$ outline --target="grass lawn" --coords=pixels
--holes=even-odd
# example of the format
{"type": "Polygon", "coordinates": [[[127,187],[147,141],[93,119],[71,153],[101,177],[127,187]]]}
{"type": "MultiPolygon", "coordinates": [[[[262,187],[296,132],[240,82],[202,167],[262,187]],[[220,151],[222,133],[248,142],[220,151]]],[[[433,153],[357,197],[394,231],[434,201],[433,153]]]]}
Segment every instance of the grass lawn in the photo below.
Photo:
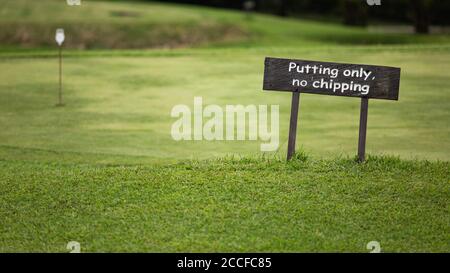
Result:
{"type": "Polygon", "coordinates": [[[61,164],[25,163],[21,161],[0,161],[1,217],[2,221],[0,251],[40,251],[63,252],[68,241],[74,240],[81,243],[82,251],[105,252],[115,251],[186,252],[234,252],[283,252],[326,251],[365,252],[368,241],[379,241],[383,251],[421,252],[426,251],[449,251],[449,210],[448,197],[450,193],[448,185],[449,163],[432,163],[420,161],[405,161],[387,158],[371,158],[365,165],[358,165],[353,160],[339,159],[321,161],[298,159],[288,164],[282,161],[258,159],[191,161],[176,164],[128,166],[113,166],[82,164],[61,164]]]}
{"type": "MultiPolygon", "coordinates": [[[[369,105],[368,138],[368,153],[400,155],[404,158],[418,158],[448,160],[450,156],[449,128],[448,123],[450,119],[448,72],[450,68],[450,47],[439,50],[431,49],[403,50],[398,48],[378,49],[369,47],[350,50],[346,48],[336,48],[332,50],[284,49],[261,50],[225,49],[210,50],[202,49],[170,52],[162,56],[144,55],[131,57],[121,56],[97,57],[75,56],[67,58],[64,63],[66,107],[56,108],[57,82],[57,63],[54,58],[16,58],[4,59],[0,64],[0,94],[3,98],[0,102],[0,120],[4,130],[0,131],[1,146],[73,152],[140,156],[157,159],[207,158],[232,154],[245,155],[258,155],[260,142],[252,141],[209,142],[205,141],[175,142],[170,135],[171,126],[176,119],[170,117],[171,108],[178,104],[186,104],[193,108],[193,96],[202,96],[204,104],[217,104],[223,106],[230,104],[280,104],[280,151],[274,155],[285,155],[291,94],[280,92],[262,92],[262,76],[264,56],[279,56],[361,63],[379,63],[402,67],[402,78],[399,102],[372,100],[369,105]]],[[[320,156],[352,155],[356,153],[359,119],[359,99],[306,95],[302,96],[299,123],[298,142],[308,154],[320,156]]],[[[119,163],[127,163],[127,158],[119,159],[119,163]]]]}
{"type": "Polygon", "coordinates": [[[366,30],[304,20],[286,20],[258,14],[248,20],[242,13],[177,5],[83,1],[83,14],[51,0],[28,2],[7,0],[0,11],[0,55],[0,252],[45,251],[66,252],[67,241],[80,241],[83,251],[193,251],[197,252],[214,251],[342,251],[367,252],[365,246],[370,241],[380,241],[383,251],[449,252],[450,142],[450,82],[450,38],[446,36],[423,36],[371,33],[366,30]],[[400,101],[370,100],[367,149],[373,155],[366,164],[357,164],[351,159],[356,154],[359,116],[359,99],[302,94],[297,142],[304,152],[294,162],[284,163],[289,117],[290,93],[262,92],[262,75],[265,56],[396,66],[402,68],[400,101]],[[261,154],[256,141],[210,142],[176,142],[171,138],[170,129],[175,119],[170,117],[171,108],[179,103],[192,106],[194,96],[202,96],[204,104],[280,104],[280,148],[277,152],[261,154]],[[64,64],[64,107],[54,107],[57,97],[58,64],[52,34],[60,24],[66,28],[69,48],[71,33],[82,43],[72,47],[96,48],[92,50],[66,49],[64,64]],[[19,48],[16,41],[9,31],[20,29],[22,34],[31,33],[43,39],[31,38],[19,48]],[[101,48],[113,44],[115,48],[148,46],[156,49],[106,50],[101,48]],[[184,38],[193,28],[204,34],[195,39],[184,38]],[[159,48],[165,39],[178,42],[167,46],[175,49],[159,48]],[[85,29],[100,35],[98,39],[87,39],[85,29]],[[121,38],[136,41],[132,46],[118,43],[121,38]],[[108,33],[119,33],[116,42],[106,39],[108,33]],[[225,31],[231,35],[224,38],[216,32],[225,31]]]}

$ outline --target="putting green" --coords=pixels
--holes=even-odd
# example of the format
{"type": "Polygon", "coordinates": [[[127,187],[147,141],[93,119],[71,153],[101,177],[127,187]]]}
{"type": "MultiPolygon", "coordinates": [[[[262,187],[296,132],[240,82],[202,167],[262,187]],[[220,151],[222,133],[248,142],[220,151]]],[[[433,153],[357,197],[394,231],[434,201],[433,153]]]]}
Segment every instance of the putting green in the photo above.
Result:
{"type": "MultiPolygon", "coordinates": [[[[343,62],[366,63],[402,67],[400,101],[371,100],[369,104],[368,136],[367,143],[368,153],[398,155],[404,158],[418,158],[448,160],[450,156],[449,129],[450,112],[448,103],[450,96],[447,72],[450,68],[449,48],[392,46],[388,48],[373,47],[322,49],[296,49],[288,48],[267,50],[223,49],[197,49],[151,53],[128,57],[118,52],[114,55],[105,57],[75,53],[64,59],[64,95],[65,107],[54,107],[57,97],[58,62],[56,58],[4,58],[0,64],[1,98],[0,117],[3,128],[0,132],[2,147],[32,148],[51,151],[109,155],[137,156],[158,159],[209,158],[228,155],[259,155],[259,141],[174,141],[170,135],[171,126],[177,120],[169,115],[174,105],[183,104],[193,107],[193,98],[201,95],[204,104],[280,105],[280,147],[278,155],[285,156],[290,104],[290,93],[262,92],[263,63],[265,55],[343,62]]],[[[341,154],[352,155],[356,154],[359,116],[359,99],[340,98],[305,94],[301,96],[298,138],[298,145],[312,155],[329,157],[341,154]]]]}

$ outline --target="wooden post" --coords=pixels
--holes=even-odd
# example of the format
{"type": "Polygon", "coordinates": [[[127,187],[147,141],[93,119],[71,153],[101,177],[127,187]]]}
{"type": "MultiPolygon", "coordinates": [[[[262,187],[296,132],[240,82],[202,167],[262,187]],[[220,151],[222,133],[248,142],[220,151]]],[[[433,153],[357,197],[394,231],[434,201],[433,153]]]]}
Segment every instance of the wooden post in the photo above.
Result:
{"type": "Polygon", "coordinates": [[[297,125],[297,124],[299,105],[300,93],[297,91],[292,93],[291,112],[290,121],[289,134],[288,147],[287,156],[287,160],[291,159],[295,152],[297,125]]]}
{"type": "Polygon", "coordinates": [[[368,107],[368,98],[361,98],[360,120],[359,134],[358,149],[358,158],[359,162],[364,162],[365,160],[365,155],[366,137],[367,127],[368,107]]]}

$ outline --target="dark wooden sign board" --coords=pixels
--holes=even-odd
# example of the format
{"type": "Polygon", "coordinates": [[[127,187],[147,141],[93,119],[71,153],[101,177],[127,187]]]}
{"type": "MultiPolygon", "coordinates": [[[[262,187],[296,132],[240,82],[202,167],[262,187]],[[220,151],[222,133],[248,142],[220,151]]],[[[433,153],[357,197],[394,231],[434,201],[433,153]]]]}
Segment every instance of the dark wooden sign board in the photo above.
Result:
{"type": "Polygon", "coordinates": [[[361,98],[360,125],[359,130],[358,153],[359,161],[363,162],[365,159],[365,149],[367,125],[368,105],[368,99],[377,99],[398,100],[400,79],[400,68],[368,65],[324,62],[301,60],[296,60],[273,58],[266,58],[265,62],[264,81],[263,90],[274,91],[282,91],[293,92],[292,99],[287,159],[290,160],[295,152],[295,147],[300,93],[306,93],[361,98]]]}

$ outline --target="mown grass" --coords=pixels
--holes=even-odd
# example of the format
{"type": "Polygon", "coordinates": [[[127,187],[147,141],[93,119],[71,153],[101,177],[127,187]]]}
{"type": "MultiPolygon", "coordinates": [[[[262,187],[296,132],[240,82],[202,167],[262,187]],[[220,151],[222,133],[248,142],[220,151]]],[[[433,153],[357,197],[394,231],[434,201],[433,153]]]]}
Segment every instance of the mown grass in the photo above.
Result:
{"type": "Polygon", "coordinates": [[[184,47],[215,42],[225,42],[240,41],[247,36],[245,30],[237,25],[203,14],[200,10],[189,8],[177,8],[173,6],[153,3],[148,4],[136,2],[129,3],[119,2],[115,3],[87,1],[80,6],[74,7],[66,5],[63,1],[53,0],[34,1],[22,0],[6,0],[0,8],[0,42],[6,48],[16,46],[25,48],[44,47],[52,47],[54,43],[54,33],[57,28],[64,28],[67,35],[66,47],[82,49],[89,48],[151,48],[155,47],[164,48],[184,47]]]}
{"type": "MultiPolygon", "coordinates": [[[[346,62],[381,64],[402,67],[402,76],[399,102],[374,100],[370,102],[367,147],[369,152],[375,154],[394,154],[406,158],[449,159],[450,114],[447,72],[450,68],[449,48],[410,46],[406,48],[392,46],[387,48],[380,47],[348,48],[321,48],[225,49],[203,49],[153,52],[115,53],[104,56],[89,52],[85,55],[78,53],[64,60],[64,99],[67,106],[60,108],[54,107],[57,96],[57,61],[53,58],[4,58],[0,64],[0,68],[3,72],[0,76],[0,120],[3,128],[0,132],[1,145],[9,147],[29,148],[61,152],[68,151],[72,152],[149,157],[157,160],[195,158],[206,158],[233,154],[248,155],[258,154],[261,141],[187,141],[177,142],[173,140],[170,133],[172,124],[177,119],[169,117],[173,106],[183,104],[193,107],[193,96],[202,96],[205,105],[217,104],[223,107],[228,104],[280,104],[280,148],[278,154],[285,154],[289,117],[290,97],[287,93],[265,92],[261,91],[264,56],[273,56],[346,62]]],[[[359,112],[359,99],[306,95],[302,95],[299,121],[298,144],[315,157],[346,155],[355,155],[357,147],[359,112]]],[[[117,162],[126,164],[128,159],[115,158],[117,162]]]]}
{"type": "MultiPolygon", "coordinates": [[[[66,251],[66,243],[73,240],[81,242],[82,251],[106,252],[121,251],[180,251],[197,252],[220,251],[265,251],[269,252],[326,251],[367,252],[366,243],[377,240],[385,252],[449,252],[449,199],[450,117],[448,72],[450,68],[449,36],[424,36],[370,33],[365,30],[303,20],[287,20],[257,14],[249,20],[242,13],[177,5],[83,1],[82,9],[64,6],[64,1],[7,1],[0,6],[0,37],[8,37],[7,31],[33,28],[45,42],[17,47],[17,41],[0,40],[0,252],[66,251]],[[396,102],[374,100],[369,103],[368,153],[395,155],[370,157],[366,164],[357,164],[353,159],[357,146],[359,103],[358,99],[302,95],[297,143],[304,149],[292,162],[284,163],[289,115],[290,95],[283,93],[261,91],[264,56],[397,66],[402,68],[400,100],[396,102]],[[202,96],[205,104],[280,104],[280,149],[274,153],[260,154],[258,142],[175,142],[170,135],[172,107],[178,104],[192,105],[194,96],[202,96]],[[118,33],[141,47],[161,47],[195,46],[197,48],[144,50],[65,50],[64,71],[64,107],[56,107],[58,71],[56,51],[49,46],[53,41],[54,28],[63,25],[66,29],[68,47],[111,47],[104,34],[97,37],[86,46],[80,37],[87,28],[98,34],[118,33]],[[212,39],[207,32],[197,42],[167,43],[178,39],[143,32],[150,23],[156,30],[166,27],[183,37],[192,29],[203,31],[201,22],[212,28],[230,27],[241,33],[230,40],[212,39]],[[143,41],[137,37],[146,34],[143,41]]],[[[130,43],[118,47],[131,48],[130,43]]]]}
{"type": "MultiPolygon", "coordinates": [[[[258,154],[259,142],[174,142],[170,136],[170,127],[173,121],[169,115],[172,107],[178,104],[192,105],[194,96],[203,96],[205,104],[279,104],[281,110],[280,123],[280,154],[285,151],[290,99],[287,94],[261,91],[263,60],[266,56],[397,66],[403,68],[399,102],[374,101],[370,103],[368,146],[369,152],[376,154],[395,154],[407,158],[449,159],[449,126],[450,114],[448,104],[449,37],[370,33],[363,29],[345,27],[329,23],[320,23],[304,20],[286,20],[264,15],[253,15],[250,20],[243,13],[178,5],[90,1],[79,7],[70,7],[59,1],[46,0],[32,3],[20,0],[7,2],[1,6],[0,25],[15,22],[21,25],[43,26],[52,36],[45,40],[53,44],[53,25],[62,23],[84,31],[86,24],[97,25],[105,24],[113,30],[122,24],[137,25],[150,23],[158,27],[170,26],[174,23],[196,28],[199,22],[211,21],[218,25],[230,23],[246,31],[250,35],[240,42],[205,44],[201,48],[169,50],[70,50],[65,53],[64,70],[64,99],[68,102],[65,108],[54,108],[57,89],[57,52],[53,49],[19,49],[1,44],[0,81],[0,120],[4,130],[0,131],[0,140],[4,147],[28,148],[55,151],[138,156],[158,159],[203,158],[233,154],[258,154]],[[133,14],[137,12],[140,16],[116,16],[118,12],[133,14]],[[396,41],[402,45],[390,43],[391,39],[396,41]],[[365,43],[377,45],[361,46],[365,43]]],[[[352,155],[356,152],[359,101],[354,99],[304,95],[301,102],[298,144],[314,156],[352,155]]],[[[68,30],[66,46],[74,45],[73,33],[68,30]]],[[[14,28],[1,28],[0,32],[18,30],[14,28]]],[[[134,36],[125,41],[140,42],[134,36]]],[[[108,37],[100,34],[96,40],[108,37]]]]}
{"type": "Polygon", "coordinates": [[[368,241],[380,241],[383,252],[446,252],[449,248],[448,234],[449,220],[449,166],[447,162],[406,161],[389,157],[372,157],[363,165],[351,159],[321,160],[295,160],[289,163],[276,159],[249,158],[200,161],[186,161],[178,164],[143,166],[117,166],[29,162],[23,161],[0,161],[0,198],[1,202],[0,251],[66,252],[66,243],[74,240],[80,242],[83,252],[149,251],[154,252],[235,252],[283,252],[324,251],[365,252],[368,241]]]}

